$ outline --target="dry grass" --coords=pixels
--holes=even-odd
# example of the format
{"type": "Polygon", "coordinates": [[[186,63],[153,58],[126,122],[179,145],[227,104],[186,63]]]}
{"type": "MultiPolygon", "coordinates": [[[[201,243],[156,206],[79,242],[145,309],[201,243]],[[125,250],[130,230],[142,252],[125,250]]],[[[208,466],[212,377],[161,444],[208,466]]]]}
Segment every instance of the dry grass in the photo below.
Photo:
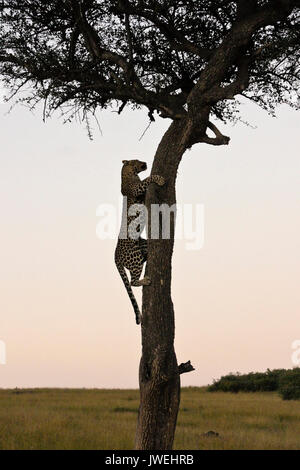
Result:
{"type": "MultiPolygon", "coordinates": [[[[0,390],[0,449],[132,449],[136,423],[139,395],[137,390],[100,390],[35,389],[31,390],[0,390]]],[[[182,392],[182,396],[174,449],[300,449],[300,402],[293,401],[287,402],[281,400],[276,393],[248,393],[232,394],[206,392],[204,388],[184,388],[182,392]],[[210,430],[218,432],[220,437],[204,437],[202,434],[210,430]]]]}

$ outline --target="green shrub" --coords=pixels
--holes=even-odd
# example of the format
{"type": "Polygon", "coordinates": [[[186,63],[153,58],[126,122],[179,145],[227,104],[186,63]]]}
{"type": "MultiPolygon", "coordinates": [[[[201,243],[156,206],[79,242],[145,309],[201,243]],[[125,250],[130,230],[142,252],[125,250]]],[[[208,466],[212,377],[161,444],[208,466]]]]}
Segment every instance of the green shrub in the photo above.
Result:
{"type": "Polygon", "coordinates": [[[280,377],[278,390],[281,397],[285,400],[300,400],[300,368],[294,368],[296,369],[286,371],[286,374],[280,377]]]}
{"type": "Polygon", "coordinates": [[[218,380],[214,380],[213,384],[208,387],[208,390],[212,392],[216,391],[220,391],[237,393],[241,391],[246,392],[253,392],[274,391],[279,390],[279,385],[281,382],[286,389],[286,394],[293,393],[297,395],[297,391],[300,384],[299,382],[300,378],[300,368],[290,370],[280,369],[269,370],[268,368],[266,372],[252,372],[247,374],[233,373],[223,376],[218,380]],[[296,387],[296,391],[294,392],[290,390],[296,387]],[[291,377],[287,378],[285,383],[285,377],[291,377]]]}

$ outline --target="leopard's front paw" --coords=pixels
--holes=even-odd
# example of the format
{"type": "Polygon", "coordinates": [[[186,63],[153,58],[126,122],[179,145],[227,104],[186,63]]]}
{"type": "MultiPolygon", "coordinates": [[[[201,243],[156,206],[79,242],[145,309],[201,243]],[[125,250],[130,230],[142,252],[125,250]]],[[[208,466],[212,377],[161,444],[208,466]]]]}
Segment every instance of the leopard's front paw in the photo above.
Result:
{"type": "Polygon", "coordinates": [[[146,286],[151,284],[151,279],[147,276],[146,275],[142,281],[143,284],[142,285],[146,286]]]}
{"type": "Polygon", "coordinates": [[[157,175],[153,175],[152,180],[153,178],[153,182],[154,182],[160,186],[163,186],[165,183],[165,179],[161,176],[157,175]]]}

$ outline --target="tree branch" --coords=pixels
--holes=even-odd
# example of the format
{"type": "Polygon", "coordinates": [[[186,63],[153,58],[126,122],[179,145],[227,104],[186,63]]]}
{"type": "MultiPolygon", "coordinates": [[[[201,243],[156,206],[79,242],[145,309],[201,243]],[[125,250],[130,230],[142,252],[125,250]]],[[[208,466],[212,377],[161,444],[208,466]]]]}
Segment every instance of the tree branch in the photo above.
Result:
{"type": "Polygon", "coordinates": [[[208,120],[207,127],[212,130],[215,135],[215,137],[210,137],[205,133],[206,134],[195,132],[193,132],[190,139],[190,145],[193,145],[197,143],[206,143],[208,144],[217,146],[222,145],[228,145],[230,140],[230,137],[223,135],[220,131],[216,126],[216,125],[209,121],[208,120]]]}
{"type": "Polygon", "coordinates": [[[237,65],[238,69],[236,79],[230,84],[224,87],[219,86],[213,87],[210,93],[211,98],[210,100],[210,104],[214,104],[220,100],[229,99],[233,99],[235,95],[240,93],[244,91],[248,87],[249,83],[249,68],[251,61],[251,56],[244,56],[239,59],[237,65]]]}
{"type": "Polygon", "coordinates": [[[195,370],[196,369],[192,366],[190,361],[185,362],[187,363],[181,363],[178,367],[178,371],[179,375],[184,374],[182,373],[187,373],[195,370]]]}
{"type": "MultiPolygon", "coordinates": [[[[280,20],[285,18],[292,11],[294,7],[300,5],[300,0],[270,0],[267,5],[254,10],[251,14],[238,18],[221,44],[216,50],[201,75],[198,81],[190,93],[187,100],[189,109],[189,113],[192,119],[199,114],[199,110],[205,104],[216,102],[221,99],[220,95],[232,95],[240,92],[241,88],[243,89],[243,82],[247,83],[247,76],[246,71],[247,59],[243,60],[243,66],[239,69],[240,76],[238,80],[227,88],[227,92],[220,89],[220,84],[225,78],[229,68],[240,59],[245,50],[248,46],[254,32],[265,26],[273,24],[280,20]],[[214,98],[214,93],[221,93],[217,99],[214,98]]],[[[244,5],[244,1],[239,3],[244,5]]]]}
{"type": "MultiPolygon", "coordinates": [[[[131,14],[148,20],[154,24],[165,37],[169,42],[171,47],[176,50],[181,51],[192,53],[204,59],[208,59],[211,55],[212,51],[206,48],[202,48],[185,38],[185,36],[179,32],[177,28],[166,22],[159,19],[158,15],[145,10],[141,7],[137,7],[130,4],[128,0],[119,0],[118,4],[115,10],[120,13],[131,14]]],[[[162,12],[162,9],[157,1],[156,10],[162,12]]]]}
{"type": "Polygon", "coordinates": [[[21,61],[16,57],[10,54],[6,55],[4,54],[0,54],[0,63],[3,62],[3,63],[6,62],[11,63],[17,65],[23,65],[19,62],[21,61]]]}
{"type": "Polygon", "coordinates": [[[161,117],[167,117],[173,119],[178,119],[186,114],[184,109],[180,103],[181,98],[179,95],[175,96],[168,95],[159,95],[144,88],[134,69],[133,62],[133,54],[129,21],[127,12],[126,26],[126,30],[130,37],[129,46],[129,62],[123,56],[102,47],[99,36],[94,28],[87,20],[84,10],[77,0],[67,0],[70,6],[85,40],[86,46],[93,59],[100,60],[105,60],[114,65],[120,66],[123,71],[126,84],[118,86],[116,93],[120,98],[131,99],[136,102],[144,105],[149,108],[157,108],[161,113],[161,117]],[[124,87],[124,93],[122,90],[124,87]]]}
{"type": "Polygon", "coordinates": [[[75,25],[75,26],[72,32],[71,37],[69,49],[69,61],[71,65],[71,67],[74,63],[74,59],[76,48],[76,44],[79,38],[79,30],[78,25],[75,25]]]}
{"type": "Polygon", "coordinates": [[[239,20],[250,13],[254,12],[257,7],[257,0],[236,0],[237,6],[237,19],[239,20]]]}
{"type": "Polygon", "coordinates": [[[85,13],[83,10],[82,5],[77,2],[77,0],[69,0],[69,4],[71,5],[72,11],[77,20],[78,25],[85,40],[86,46],[92,58],[97,59],[106,60],[112,64],[119,65],[128,76],[129,72],[129,66],[125,58],[118,54],[106,49],[102,47],[100,43],[100,39],[97,33],[90,23],[87,21],[85,13]]]}
{"type": "Polygon", "coordinates": [[[128,49],[129,60],[132,65],[133,63],[133,49],[131,33],[130,22],[129,18],[129,14],[126,13],[125,16],[126,34],[127,35],[128,49]]]}

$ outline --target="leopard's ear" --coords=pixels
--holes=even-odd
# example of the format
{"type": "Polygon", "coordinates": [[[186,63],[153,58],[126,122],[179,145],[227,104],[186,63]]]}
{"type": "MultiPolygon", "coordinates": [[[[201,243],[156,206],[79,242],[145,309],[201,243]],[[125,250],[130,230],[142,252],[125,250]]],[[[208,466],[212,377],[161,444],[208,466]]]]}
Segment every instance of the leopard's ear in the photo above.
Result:
{"type": "Polygon", "coordinates": [[[128,160],[122,160],[123,165],[124,164],[127,164],[128,162],[128,160]]]}

